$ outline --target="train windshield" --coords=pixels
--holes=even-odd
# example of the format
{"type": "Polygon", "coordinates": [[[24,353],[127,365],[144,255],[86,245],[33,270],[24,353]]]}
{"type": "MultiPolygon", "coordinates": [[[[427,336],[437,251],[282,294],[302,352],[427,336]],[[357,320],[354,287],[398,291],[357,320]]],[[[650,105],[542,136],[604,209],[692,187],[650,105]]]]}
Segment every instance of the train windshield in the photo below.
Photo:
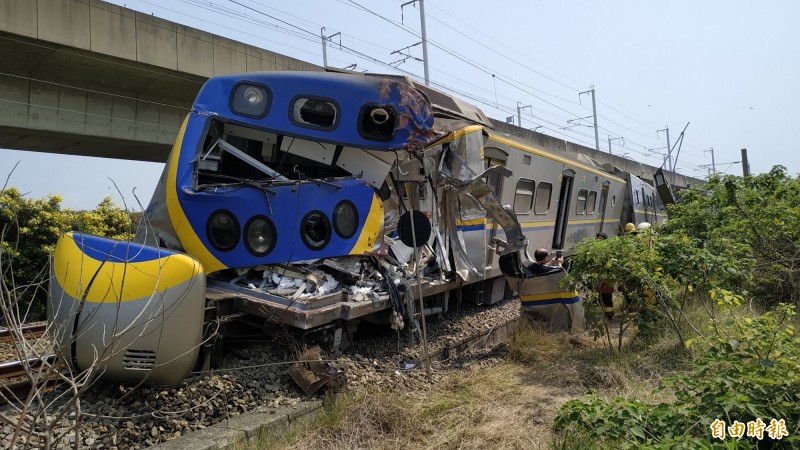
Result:
{"type": "Polygon", "coordinates": [[[331,144],[283,135],[255,128],[213,120],[196,159],[196,188],[201,189],[245,182],[253,182],[273,184],[303,180],[320,180],[336,178],[351,177],[355,175],[336,164],[336,155],[341,152],[341,147],[331,144]]]}

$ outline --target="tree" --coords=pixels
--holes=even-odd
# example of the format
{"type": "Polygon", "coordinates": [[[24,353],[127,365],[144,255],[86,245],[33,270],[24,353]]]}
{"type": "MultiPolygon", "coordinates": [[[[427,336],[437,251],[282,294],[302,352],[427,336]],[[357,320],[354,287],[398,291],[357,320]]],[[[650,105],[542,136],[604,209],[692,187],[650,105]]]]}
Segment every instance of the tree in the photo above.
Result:
{"type": "Polygon", "coordinates": [[[784,167],[776,166],[768,173],[744,178],[733,176],[712,177],[703,191],[689,191],[678,205],[670,207],[670,219],[666,230],[671,233],[681,233],[698,240],[713,253],[739,259],[752,268],[750,275],[742,280],[742,289],[770,305],[782,302],[797,304],[800,300],[800,229],[797,225],[800,221],[800,178],[788,176],[784,167]]]}
{"type": "Polygon", "coordinates": [[[93,211],[75,211],[61,208],[62,199],[56,195],[51,195],[43,199],[28,199],[15,188],[0,189],[0,259],[3,269],[2,276],[7,286],[13,286],[16,291],[15,298],[21,302],[18,306],[24,320],[36,320],[44,317],[47,291],[48,267],[49,257],[59,237],[70,230],[118,239],[127,239],[132,236],[131,221],[128,212],[115,205],[109,196],[104,198],[93,211]]]}

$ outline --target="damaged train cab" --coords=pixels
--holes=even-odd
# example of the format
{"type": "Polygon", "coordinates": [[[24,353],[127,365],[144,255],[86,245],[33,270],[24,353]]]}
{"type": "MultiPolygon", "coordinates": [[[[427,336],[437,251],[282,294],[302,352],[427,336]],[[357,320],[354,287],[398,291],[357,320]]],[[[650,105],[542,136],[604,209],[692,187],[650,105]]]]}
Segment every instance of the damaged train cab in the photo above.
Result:
{"type": "Polygon", "coordinates": [[[415,329],[419,315],[446,311],[454,291],[474,302],[492,304],[510,295],[497,258],[533,247],[565,249],[601,230],[614,235],[621,218],[632,209],[630,176],[609,173],[594,161],[573,159],[525,145],[492,130],[488,119],[477,108],[399,77],[300,72],[275,72],[222,76],[207,80],[183,124],[150,203],[133,241],[116,241],[72,232],[59,239],[52,262],[48,316],[59,354],[75,372],[93,369],[110,380],[165,385],[178,383],[196,368],[230,320],[245,320],[254,325],[276,322],[325,335],[336,347],[359,320],[390,322],[392,327],[415,329]],[[424,312],[415,300],[420,295],[426,299],[424,312]]]}

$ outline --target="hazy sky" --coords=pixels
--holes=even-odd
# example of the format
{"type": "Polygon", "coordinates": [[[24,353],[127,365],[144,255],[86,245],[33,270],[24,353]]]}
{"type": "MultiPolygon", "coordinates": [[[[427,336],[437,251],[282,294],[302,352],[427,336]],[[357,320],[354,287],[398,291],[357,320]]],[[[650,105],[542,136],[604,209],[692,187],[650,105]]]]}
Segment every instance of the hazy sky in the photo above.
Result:
{"type": "MultiPolygon", "coordinates": [[[[430,83],[479,106],[488,116],[501,120],[517,115],[517,105],[522,107],[522,126],[591,147],[595,146],[590,94],[578,95],[595,86],[601,151],[608,151],[608,137],[622,137],[613,141],[613,153],[658,166],[665,159],[666,135],[657,131],[668,126],[673,145],[688,122],[676,168],[681,173],[700,178],[708,174],[713,147],[717,171],[741,175],[741,148],[747,148],[752,172],[761,173],[780,163],[792,174],[800,173],[800,153],[791,135],[796,117],[793,112],[800,98],[795,83],[800,77],[800,1],[776,0],[765,2],[728,0],[618,1],[563,0],[559,1],[523,1],[425,0],[430,83]]],[[[419,3],[402,7],[402,0],[284,0],[113,0],[116,4],[322,65],[321,28],[334,37],[328,48],[328,66],[343,68],[357,63],[356,70],[397,73],[398,69],[423,78],[421,58],[419,3]],[[395,64],[402,57],[397,50],[413,57],[395,64]]],[[[163,165],[158,164],[0,150],[0,174],[4,180],[14,163],[20,162],[9,183],[36,198],[58,192],[72,208],[92,208],[107,194],[121,201],[109,177],[110,173],[130,205],[136,202],[130,192],[135,187],[141,201],[147,204],[163,165]]]]}

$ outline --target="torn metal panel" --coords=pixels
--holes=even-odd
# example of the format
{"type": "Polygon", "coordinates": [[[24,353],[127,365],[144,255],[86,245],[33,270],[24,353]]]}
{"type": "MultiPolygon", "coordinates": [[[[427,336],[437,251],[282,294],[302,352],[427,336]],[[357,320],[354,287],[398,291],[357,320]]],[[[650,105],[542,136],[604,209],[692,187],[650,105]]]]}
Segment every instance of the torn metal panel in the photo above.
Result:
{"type": "Polygon", "coordinates": [[[505,232],[508,245],[501,254],[505,254],[527,247],[527,240],[522,232],[521,226],[513,212],[508,210],[502,205],[491,187],[483,181],[491,173],[498,173],[505,177],[511,176],[512,171],[504,166],[492,166],[480,174],[474,174],[453,151],[449,151],[443,156],[442,163],[443,168],[455,166],[460,170],[449,177],[443,172],[445,176],[445,182],[461,194],[473,198],[486,212],[488,216],[496,220],[501,226],[505,232]]]}
{"type": "Polygon", "coordinates": [[[492,218],[504,229],[507,243],[501,254],[505,254],[527,247],[527,241],[515,214],[502,205],[491,187],[483,179],[494,172],[506,177],[512,173],[508,168],[501,166],[493,166],[478,174],[470,168],[460,155],[475,150],[466,147],[480,145],[478,141],[468,135],[457,138],[453,142],[444,144],[439,155],[438,173],[438,183],[443,193],[440,203],[443,210],[442,216],[451,244],[458,275],[465,281],[470,281],[483,276],[485,268],[482,259],[485,255],[471,255],[467,249],[467,244],[458,228],[458,222],[464,223],[485,218],[492,218]],[[473,256],[479,257],[480,263],[473,263],[473,256]]]}
{"type": "Polygon", "coordinates": [[[448,252],[453,255],[454,269],[457,275],[464,281],[473,281],[483,276],[485,269],[481,266],[477,267],[471,262],[466,250],[466,244],[464,241],[463,235],[457,228],[456,222],[459,215],[459,195],[457,191],[450,189],[445,189],[442,194],[442,221],[445,224],[446,234],[449,238],[445,240],[448,252]]]}
{"type": "Polygon", "coordinates": [[[380,96],[382,100],[391,102],[395,110],[398,114],[397,133],[404,132],[408,134],[406,146],[412,148],[421,148],[441,134],[440,132],[433,130],[434,118],[432,109],[430,105],[418,90],[407,84],[384,78],[381,84],[380,96]]]}
{"type": "Polygon", "coordinates": [[[166,182],[169,166],[167,165],[163,170],[153,194],[152,200],[144,212],[142,219],[139,223],[133,241],[147,246],[167,248],[171,250],[184,251],[182,244],[177,238],[177,234],[170,218],[166,202],[166,182]]]}
{"type": "Polygon", "coordinates": [[[344,370],[330,362],[323,362],[321,356],[321,350],[319,346],[305,350],[301,355],[298,362],[292,365],[288,371],[290,376],[307,395],[312,395],[324,386],[336,390],[342,388],[346,383],[346,378],[344,370]]]}

